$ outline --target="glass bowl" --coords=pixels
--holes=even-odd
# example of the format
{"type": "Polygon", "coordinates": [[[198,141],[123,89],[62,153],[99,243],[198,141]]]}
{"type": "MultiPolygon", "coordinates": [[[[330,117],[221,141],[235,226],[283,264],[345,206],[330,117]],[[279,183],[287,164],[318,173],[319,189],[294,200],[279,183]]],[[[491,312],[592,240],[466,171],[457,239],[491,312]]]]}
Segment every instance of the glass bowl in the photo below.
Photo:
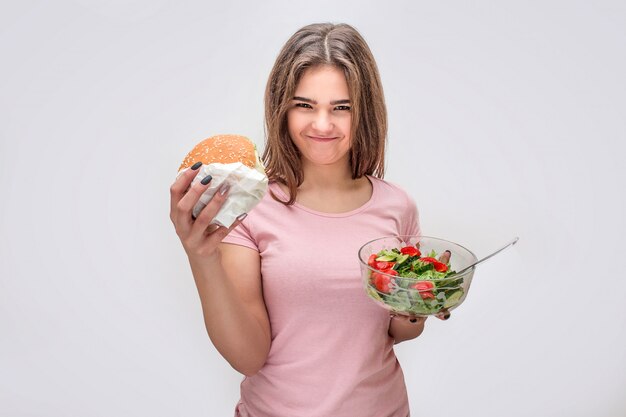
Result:
{"type": "Polygon", "coordinates": [[[426,316],[444,314],[458,307],[465,299],[468,293],[475,267],[471,268],[459,275],[455,271],[460,271],[478,260],[475,254],[459,244],[442,239],[425,236],[390,236],[376,239],[364,244],[358,252],[363,282],[367,295],[381,306],[396,314],[411,316],[426,316]],[[436,262],[445,251],[450,251],[449,262],[436,262]],[[384,250],[389,251],[387,256],[377,256],[384,250]],[[415,250],[406,248],[415,248],[421,253],[415,257],[415,250]],[[423,272],[430,268],[434,272],[423,272]],[[397,269],[404,270],[399,275],[397,269]],[[433,255],[433,251],[437,254],[433,257],[428,255],[433,255]],[[409,271],[406,265],[411,265],[409,271]],[[425,265],[432,263],[432,267],[425,265]]]}

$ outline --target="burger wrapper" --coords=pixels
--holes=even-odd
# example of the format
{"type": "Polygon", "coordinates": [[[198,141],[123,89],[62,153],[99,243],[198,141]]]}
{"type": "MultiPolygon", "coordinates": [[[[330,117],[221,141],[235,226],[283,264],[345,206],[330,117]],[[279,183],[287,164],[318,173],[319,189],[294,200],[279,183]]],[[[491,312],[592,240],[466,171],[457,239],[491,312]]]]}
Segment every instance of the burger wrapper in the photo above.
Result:
{"type": "MultiPolygon", "coordinates": [[[[241,163],[237,162],[228,164],[212,163],[201,167],[193,181],[192,185],[200,181],[208,175],[212,176],[211,182],[191,212],[195,218],[208,203],[224,182],[230,185],[227,199],[211,223],[226,227],[230,227],[235,222],[237,217],[244,213],[248,213],[251,209],[259,203],[267,191],[268,185],[268,179],[266,175],[241,163]]],[[[190,168],[179,171],[179,176],[190,168]]]]}

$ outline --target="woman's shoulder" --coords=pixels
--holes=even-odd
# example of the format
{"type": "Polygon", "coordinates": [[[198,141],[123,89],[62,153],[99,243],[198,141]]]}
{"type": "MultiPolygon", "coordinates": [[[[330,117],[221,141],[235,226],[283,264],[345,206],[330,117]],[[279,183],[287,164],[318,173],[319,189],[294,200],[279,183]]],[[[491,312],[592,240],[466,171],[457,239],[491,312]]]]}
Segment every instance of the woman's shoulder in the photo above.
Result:
{"type": "Polygon", "coordinates": [[[374,177],[369,177],[373,185],[377,190],[378,195],[377,202],[377,207],[387,215],[394,214],[399,224],[399,234],[410,235],[415,235],[420,234],[419,219],[419,215],[417,205],[413,197],[401,186],[393,182],[374,177]]]}
{"type": "Polygon", "coordinates": [[[394,197],[410,199],[410,197],[406,190],[403,187],[396,183],[391,181],[372,176],[368,176],[373,186],[379,194],[387,196],[387,197],[392,196],[394,197]]]}

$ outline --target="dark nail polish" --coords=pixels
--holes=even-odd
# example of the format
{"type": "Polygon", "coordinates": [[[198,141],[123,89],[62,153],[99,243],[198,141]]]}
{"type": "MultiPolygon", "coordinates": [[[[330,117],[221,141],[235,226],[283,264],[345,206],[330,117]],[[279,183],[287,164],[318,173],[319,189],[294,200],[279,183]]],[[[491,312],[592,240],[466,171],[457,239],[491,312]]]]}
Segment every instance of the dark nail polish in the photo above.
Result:
{"type": "Polygon", "coordinates": [[[242,221],[246,218],[247,214],[248,213],[244,213],[240,215],[236,218],[236,220],[241,221],[242,221]]]}
{"type": "Polygon", "coordinates": [[[208,175],[202,179],[201,182],[202,185],[206,185],[212,180],[212,176],[210,175],[208,175]]]}
{"type": "Polygon", "coordinates": [[[412,317],[409,321],[412,323],[413,323],[417,322],[417,319],[413,318],[412,317]]]}
{"type": "Polygon", "coordinates": [[[448,320],[450,317],[450,313],[448,313],[443,316],[444,320],[448,320]]]}
{"type": "Polygon", "coordinates": [[[195,170],[199,169],[202,165],[202,162],[196,162],[195,164],[191,166],[191,170],[195,170]]]}

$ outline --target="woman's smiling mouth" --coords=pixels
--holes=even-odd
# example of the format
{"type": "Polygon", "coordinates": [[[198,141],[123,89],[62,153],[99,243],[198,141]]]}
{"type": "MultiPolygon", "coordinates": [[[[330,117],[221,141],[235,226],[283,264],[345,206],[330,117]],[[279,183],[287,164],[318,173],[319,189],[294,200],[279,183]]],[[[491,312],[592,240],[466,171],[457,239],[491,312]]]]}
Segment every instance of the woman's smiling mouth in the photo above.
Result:
{"type": "Polygon", "coordinates": [[[323,137],[311,136],[307,136],[309,139],[320,142],[328,142],[336,139],[336,137],[323,137]]]}

